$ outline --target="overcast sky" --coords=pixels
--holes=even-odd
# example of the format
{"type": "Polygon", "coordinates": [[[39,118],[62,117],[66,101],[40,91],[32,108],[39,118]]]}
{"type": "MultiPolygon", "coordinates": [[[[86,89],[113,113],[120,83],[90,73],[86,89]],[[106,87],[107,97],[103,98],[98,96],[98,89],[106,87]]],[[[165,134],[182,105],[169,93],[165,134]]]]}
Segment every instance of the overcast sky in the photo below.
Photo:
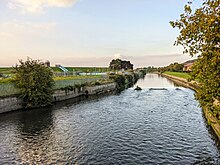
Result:
{"type": "Polygon", "coordinates": [[[137,67],[153,65],[156,66],[162,66],[167,65],[172,62],[183,62],[191,58],[187,55],[182,55],[183,47],[172,46],[178,34],[178,30],[173,28],[169,25],[169,21],[178,19],[183,10],[187,0],[0,0],[0,66],[11,66],[18,62],[18,58],[25,60],[27,56],[34,59],[49,60],[52,65],[59,64],[66,66],[107,66],[112,58],[119,58],[130,60],[137,67]]]}

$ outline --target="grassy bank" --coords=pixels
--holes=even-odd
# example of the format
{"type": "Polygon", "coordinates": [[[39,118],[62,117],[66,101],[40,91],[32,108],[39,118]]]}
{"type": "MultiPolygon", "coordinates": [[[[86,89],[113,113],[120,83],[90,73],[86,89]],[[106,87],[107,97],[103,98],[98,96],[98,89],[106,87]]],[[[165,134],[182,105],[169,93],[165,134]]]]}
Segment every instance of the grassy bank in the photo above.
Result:
{"type": "Polygon", "coordinates": [[[190,77],[189,73],[179,72],[173,72],[167,71],[163,73],[165,74],[177,77],[186,79],[186,80],[190,78],[190,77]]]}
{"type": "MultiPolygon", "coordinates": [[[[54,77],[55,83],[54,89],[56,90],[57,89],[63,88],[67,86],[81,85],[82,84],[95,82],[103,79],[103,77],[99,75],[96,75],[92,76],[78,76],[60,77],[54,77]]],[[[5,79],[0,79],[0,97],[4,97],[17,94],[19,93],[19,91],[18,89],[14,87],[14,85],[12,81],[12,78],[3,78],[5,79]]]]}

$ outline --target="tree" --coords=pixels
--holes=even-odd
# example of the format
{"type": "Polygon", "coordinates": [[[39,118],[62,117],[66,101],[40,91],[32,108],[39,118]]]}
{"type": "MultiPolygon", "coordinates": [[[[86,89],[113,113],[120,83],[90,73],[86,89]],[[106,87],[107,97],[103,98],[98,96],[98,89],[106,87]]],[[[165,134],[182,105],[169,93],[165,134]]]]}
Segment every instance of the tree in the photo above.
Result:
{"type": "Polygon", "coordinates": [[[188,53],[192,56],[198,56],[198,59],[195,63],[193,69],[193,78],[197,79],[201,86],[198,90],[197,97],[202,105],[212,105],[215,100],[220,100],[220,25],[220,0],[203,0],[202,7],[198,8],[193,12],[191,5],[192,5],[192,1],[185,5],[185,13],[180,15],[180,19],[169,23],[175,28],[177,28],[180,30],[180,34],[177,38],[175,45],[182,45],[184,48],[184,52],[188,53]]]}
{"type": "Polygon", "coordinates": [[[110,62],[109,67],[111,70],[119,70],[123,69],[126,70],[130,69],[133,70],[133,63],[132,65],[130,61],[124,61],[120,59],[114,59],[110,62]]]}
{"type": "Polygon", "coordinates": [[[14,77],[15,86],[20,89],[20,96],[23,100],[24,107],[27,108],[43,107],[44,106],[50,105],[52,101],[53,87],[54,83],[52,70],[48,67],[45,66],[44,63],[38,60],[32,60],[31,58],[27,58],[27,61],[23,62],[22,60],[19,61],[20,65],[16,64],[15,68],[15,79],[14,77]]]}

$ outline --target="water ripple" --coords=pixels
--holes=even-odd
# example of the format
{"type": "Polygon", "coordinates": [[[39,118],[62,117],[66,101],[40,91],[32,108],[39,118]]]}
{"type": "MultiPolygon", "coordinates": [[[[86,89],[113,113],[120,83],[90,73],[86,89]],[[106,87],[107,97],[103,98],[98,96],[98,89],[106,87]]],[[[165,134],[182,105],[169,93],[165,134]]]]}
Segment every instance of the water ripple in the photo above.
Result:
{"type": "Polygon", "coordinates": [[[0,164],[103,164],[186,164],[219,164],[220,157],[219,150],[208,129],[202,116],[202,111],[198,106],[198,102],[194,100],[194,95],[193,91],[183,88],[175,89],[177,88],[167,88],[167,90],[149,90],[149,87],[141,91],[134,91],[130,88],[119,95],[110,96],[96,100],[92,100],[77,104],[72,104],[62,107],[56,107],[25,112],[17,112],[0,116],[0,164]]]}

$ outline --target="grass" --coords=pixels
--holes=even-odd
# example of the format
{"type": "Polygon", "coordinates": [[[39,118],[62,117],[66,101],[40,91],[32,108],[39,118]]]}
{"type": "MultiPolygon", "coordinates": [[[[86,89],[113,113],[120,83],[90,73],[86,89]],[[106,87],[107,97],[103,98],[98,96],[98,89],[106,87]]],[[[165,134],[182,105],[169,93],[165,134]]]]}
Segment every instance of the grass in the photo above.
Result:
{"type": "MultiPolygon", "coordinates": [[[[104,81],[103,78],[104,77],[99,75],[96,75],[92,76],[78,76],[60,77],[54,77],[55,83],[54,89],[59,89],[63,88],[67,86],[72,86],[79,85],[87,83],[92,83],[98,81],[104,81]]],[[[1,79],[0,77],[0,97],[3,97],[18,94],[19,92],[19,91],[14,85],[12,81],[12,78],[5,78],[1,79]]]]}
{"type": "MultiPolygon", "coordinates": [[[[110,70],[106,67],[64,67],[71,72],[73,71],[86,72],[106,72],[110,70]]],[[[52,67],[53,71],[56,72],[63,72],[62,70],[56,67],[52,67]]]]}
{"type": "Polygon", "coordinates": [[[91,76],[89,75],[87,76],[74,76],[60,77],[54,77],[55,82],[56,81],[65,80],[72,80],[81,79],[96,78],[102,78],[102,76],[98,75],[91,76]]]}
{"type": "MultiPolygon", "coordinates": [[[[103,78],[103,76],[97,75],[88,75],[84,76],[76,76],[58,77],[54,77],[55,83],[54,89],[59,89],[68,86],[80,85],[82,84],[95,82],[98,80],[104,79],[103,78]]],[[[12,81],[12,78],[1,78],[0,76],[0,97],[3,97],[18,94],[19,92],[19,91],[14,85],[12,81]]],[[[108,71],[108,68],[106,67],[66,67],[69,71],[73,71],[88,72],[104,72],[108,71]]],[[[3,75],[8,75],[12,76],[13,72],[13,68],[11,67],[1,67],[0,69],[0,73],[5,74],[3,75]]],[[[55,72],[61,73],[64,72],[60,69],[56,67],[51,67],[54,71],[55,72]]]]}
{"type": "Polygon", "coordinates": [[[189,73],[179,72],[171,72],[167,71],[163,73],[165,74],[178,77],[181,78],[188,79],[192,76],[189,75],[189,73]]]}
{"type": "Polygon", "coordinates": [[[8,84],[12,83],[12,78],[3,78],[1,79],[0,77],[0,85],[3,84],[8,84]]]}
{"type": "Polygon", "coordinates": [[[11,67],[1,67],[0,69],[0,73],[7,74],[12,74],[13,72],[13,68],[11,67]]]}
{"type": "MultiPolygon", "coordinates": [[[[109,71],[109,68],[107,67],[64,67],[67,69],[71,72],[73,71],[86,72],[105,72],[109,71]]],[[[6,74],[9,75],[7,74],[12,74],[13,72],[13,68],[11,67],[1,67],[0,69],[0,73],[6,74]]],[[[51,67],[54,72],[64,72],[59,68],[55,67],[51,67]]]]}

